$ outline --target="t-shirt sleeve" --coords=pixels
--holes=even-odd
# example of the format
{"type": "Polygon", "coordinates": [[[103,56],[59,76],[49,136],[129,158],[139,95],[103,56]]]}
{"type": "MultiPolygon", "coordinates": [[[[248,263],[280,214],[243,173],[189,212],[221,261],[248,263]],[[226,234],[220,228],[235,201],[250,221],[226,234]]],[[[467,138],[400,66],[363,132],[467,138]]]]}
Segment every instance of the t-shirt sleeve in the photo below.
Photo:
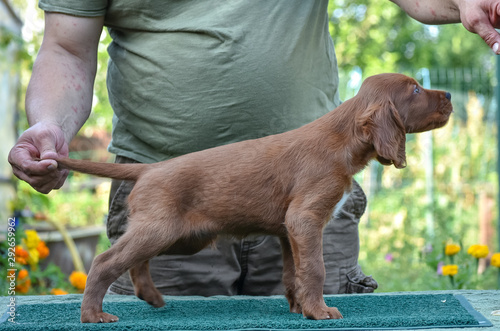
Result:
{"type": "Polygon", "coordinates": [[[76,16],[91,17],[104,16],[106,13],[106,9],[108,4],[108,0],[41,0],[39,2],[39,7],[43,10],[49,12],[54,12],[72,15],[76,16]]]}

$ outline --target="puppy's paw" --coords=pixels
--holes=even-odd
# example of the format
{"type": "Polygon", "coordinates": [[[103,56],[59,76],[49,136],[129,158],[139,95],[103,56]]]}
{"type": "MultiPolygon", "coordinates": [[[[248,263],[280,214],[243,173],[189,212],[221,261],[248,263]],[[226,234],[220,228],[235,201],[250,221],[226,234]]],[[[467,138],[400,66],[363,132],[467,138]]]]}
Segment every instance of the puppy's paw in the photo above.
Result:
{"type": "Polygon", "coordinates": [[[165,303],[163,297],[160,292],[155,289],[149,289],[145,290],[141,289],[141,291],[136,292],[136,296],[140,299],[145,301],[152,306],[156,308],[164,307],[165,303]]]}
{"type": "Polygon", "coordinates": [[[102,312],[98,313],[96,313],[86,314],[82,312],[81,318],[81,322],[84,323],[107,323],[116,322],[120,319],[117,316],[102,312]]]}
{"type": "Polygon", "coordinates": [[[333,307],[325,307],[320,309],[314,310],[308,313],[307,314],[305,311],[303,315],[307,318],[316,320],[335,319],[342,319],[343,317],[342,315],[337,308],[333,307]]]}
{"type": "Polygon", "coordinates": [[[146,299],[142,299],[144,300],[149,304],[154,307],[157,308],[163,307],[165,305],[165,301],[164,301],[162,296],[160,295],[152,295],[154,296],[150,296],[146,299]]]}
{"type": "Polygon", "coordinates": [[[343,319],[343,317],[339,310],[335,307],[328,307],[326,311],[326,314],[327,318],[325,319],[343,319]]]}
{"type": "Polygon", "coordinates": [[[291,313],[295,313],[302,314],[302,309],[300,305],[296,302],[290,302],[290,311],[291,313]]]}

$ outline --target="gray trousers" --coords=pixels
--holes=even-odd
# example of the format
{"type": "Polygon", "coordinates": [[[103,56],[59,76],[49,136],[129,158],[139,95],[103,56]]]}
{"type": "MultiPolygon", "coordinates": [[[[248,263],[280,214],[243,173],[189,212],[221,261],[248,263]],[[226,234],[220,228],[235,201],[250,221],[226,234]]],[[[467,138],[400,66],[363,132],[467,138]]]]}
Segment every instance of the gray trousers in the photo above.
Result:
{"type": "MultiPolygon", "coordinates": [[[[224,295],[277,295],[284,294],[284,288],[282,284],[282,260],[279,239],[273,236],[255,235],[243,239],[221,238],[216,242],[216,248],[208,247],[193,255],[161,255],[150,260],[150,272],[156,287],[163,295],[199,295],[203,296],[224,295]]],[[[325,228],[323,238],[324,261],[326,270],[324,294],[351,293],[371,293],[379,286],[372,277],[364,275],[358,263],[359,245],[358,227],[359,221],[366,207],[366,197],[359,185],[353,181],[353,191],[336,218],[332,218],[325,228]]],[[[133,182],[113,180],[110,195],[110,205],[107,223],[107,234],[112,244],[125,232],[127,224],[127,198],[133,187],[133,182]]],[[[127,271],[108,288],[110,293],[133,295],[135,291],[127,271]]],[[[117,156],[116,163],[134,163],[133,159],[117,156]]]]}

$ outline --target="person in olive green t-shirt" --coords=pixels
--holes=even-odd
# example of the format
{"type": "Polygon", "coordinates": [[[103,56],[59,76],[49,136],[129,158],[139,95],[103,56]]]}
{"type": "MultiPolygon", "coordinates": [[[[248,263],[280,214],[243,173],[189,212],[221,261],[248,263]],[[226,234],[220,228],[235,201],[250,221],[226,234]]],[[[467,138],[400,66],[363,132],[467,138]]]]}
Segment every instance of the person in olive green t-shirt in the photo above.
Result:
{"type": "Polygon", "coordinates": [[[337,63],[332,40],[328,31],[327,1],[179,1],[159,1],[147,7],[142,0],[80,2],[82,1],[40,0],[39,5],[44,11],[89,16],[104,15],[104,23],[113,39],[108,49],[110,58],[107,78],[110,102],[114,111],[111,152],[141,162],[155,162],[220,145],[279,133],[297,128],[318,118],[339,105],[337,63]]]}
{"type": "MultiPolygon", "coordinates": [[[[40,0],[39,5],[46,13],[44,38],[27,92],[26,107],[30,128],[21,136],[9,155],[14,174],[42,193],[61,187],[67,175],[67,171],[58,171],[54,157],[68,154],[68,144],[87,119],[91,109],[92,91],[96,68],[97,46],[104,25],[113,39],[108,49],[110,57],[107,81],[110,102],[114,111],[112,141],[108,149],[117,156],[117,162],[156,162],[215,146],[287,131],[312,121],[339,105],[337,63],[328,28],[327,1],[175,1],[40,0]]],[[[280,249],[276,237],[252,236],[244,240],[220,239],[215,250],[208,248],[192,256],[160,256],[150,262],[151,273],[157,287],[163,294],[182,295],[282,294],[280,249]]],[[[378,283],[363,274],[357,262],[359,250],[358,223],[367,202],[360,187],[355,182],[351,195],[341,211],[327,226],[324,233],[324,255],[326,270],[325,293],[372,292],[378,283]]],[[[397,4],[416,19],[428,23],[462,22],[470,30],[479,33],[496,52],[500,41],[488,19],[489,5],[498,1],[487,0],[475,5],[453,0],[439,1],[424,0],[417,2],[398,0],[397,4]]],[[[112,244],[126,229],[126,198],[134,183],[113,181],[107,229],[112,244]]],[[[113,293],[134,294],[128,275],[123,275],[109,288],[113,293]]]]}

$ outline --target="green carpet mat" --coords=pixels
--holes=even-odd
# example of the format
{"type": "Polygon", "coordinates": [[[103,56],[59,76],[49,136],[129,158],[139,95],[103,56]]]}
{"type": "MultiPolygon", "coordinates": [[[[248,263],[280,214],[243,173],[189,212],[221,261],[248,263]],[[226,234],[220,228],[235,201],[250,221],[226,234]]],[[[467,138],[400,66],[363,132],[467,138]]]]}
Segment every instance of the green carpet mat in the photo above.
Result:
{"type": "Polygon", "coordinates": [[[7,321],[7,316],[0,317],[0,330],[179,330],[356,330],[390,330],[424,328],[468,327],[491,326],[491,323],[471,307],[464,296],[447,294],[429,295],[374,295],[326,296],[325,300],[328,306],[336,306],[345,318],[341,320],[332,320],[316,321],[305,319],[301,315],[289,313],[287,301],[281,297],[238,298],[224,297],[197,300],[169,299],[165,307],[156,309],[141,301],[123,302],[104,302],[104,311],[120,316],[119,322],[107,324],[83,324],[79,323],[80,309],[80,302],[17,305],[16,310],[16,325],[7,321]]]}

